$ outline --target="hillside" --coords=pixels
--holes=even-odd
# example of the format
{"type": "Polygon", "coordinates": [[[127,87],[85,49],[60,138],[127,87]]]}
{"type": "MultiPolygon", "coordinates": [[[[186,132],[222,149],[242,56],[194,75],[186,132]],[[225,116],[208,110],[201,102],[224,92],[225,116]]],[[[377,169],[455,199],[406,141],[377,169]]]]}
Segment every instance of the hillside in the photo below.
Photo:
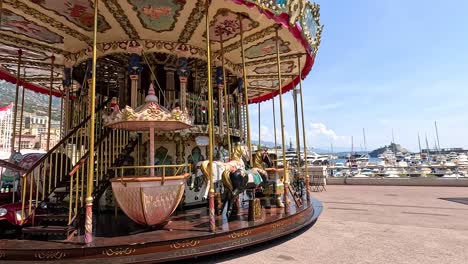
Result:
{"type": "Polygon", "coordinates": [[[397,153],[400,152],[404,154],[409,152],[408,151],[408,150],[400,145],[400,144],[391,143],[390,145],[379,148],[370,152],[369,155],[372,157],[377,157],[384,152],[387,148],[392,151],[397,153]]]}
{"type": "MultiPolygon", "coordinates": [[[[39,94],[29,90],[25,90],[25,100],[24,113],[34,113],[40,116],[47,116],[48,112],[49,99],[48,95],[39,94]]],[[[0,107],[5,106],[9,104],[15,100],[15,92],[16,86],[8,82],[0,81],[0,107]]],[[[52,121],[60,121],[60,104],[61,106],[60,98],[52,97],[52,121]]],[[[21,98],[22,90],[20,86],[20,91],[18,100],[18,104],[21,105],[21,98]]]]}

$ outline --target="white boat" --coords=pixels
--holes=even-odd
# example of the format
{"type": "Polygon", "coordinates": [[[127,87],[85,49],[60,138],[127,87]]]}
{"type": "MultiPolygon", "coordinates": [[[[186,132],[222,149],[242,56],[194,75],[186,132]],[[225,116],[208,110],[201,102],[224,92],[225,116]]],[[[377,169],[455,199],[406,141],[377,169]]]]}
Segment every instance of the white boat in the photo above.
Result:
{"type": "Polygon", "coordinates": [[[337,162],[335,165],[335,168],[344,168],[345,166],[344,167],[344,163],[340,162],[337,162]]]}
{"type": "Polygon", "coordinates": [[[460,153],[455,161],[455,163],[459,166],[464,166],[468,167],[468,157],[465,153],[461,153],[461,155],[460,153]]]}
{"type": "Polygon", "coordinates": [[[395,164],[399,167],[403,168],[407,168],[408,167],[408,163],[405,161],[400,161],[395,164]]]}
{"type": "Polygon", "coordinates": [[[374,176],[374,171],[370,169],[362,169],[360,174],[365,176],[368,177],[374,176]]]}
{"type": "Polygon", "coordinates": [[[355,178],[369,178],[370,176],[360,173],[359,174],[352,176],[355,178]]]}
{"type": "Polygon", "coordinates": [[[400,171],[394,168],[389,168],[384,171],[384,177],[389,178],[399,178],[400,176],[401,171],[400,173],[400,171]]]}
{"type": "Polygon", "coordinates": [[[461,174],[456,173],[450,173],[452,174],[447,174],[442,176],[442,178],[455,178],[457,179],[463,176],[459,175],[461,174]]]}

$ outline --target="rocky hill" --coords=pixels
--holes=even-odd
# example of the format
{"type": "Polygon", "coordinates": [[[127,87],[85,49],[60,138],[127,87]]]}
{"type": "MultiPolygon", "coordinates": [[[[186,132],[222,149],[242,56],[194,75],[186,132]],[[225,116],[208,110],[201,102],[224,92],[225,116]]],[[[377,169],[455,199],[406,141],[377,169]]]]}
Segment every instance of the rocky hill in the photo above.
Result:
{"type": "MultiPolygon", "coordinates": [[[[24,113],[34,113],[39,116],[47,116],[48,112],[49,96],[31,91],[26,89],[25,94],[25,100],[24,113]]],[[[0,80],[0,107],[5,106],[9,104],[15,100],[16,86],[10,83],[0,80]]],[[[53,96],[52,103],[52,121],[60,121],[60,109],[61,103],[59,98],[53,96]]],[[[21,98],[22,90],[20,86],[20,91],[18,100],[21,105],[21,98]]]]}
{"type": "Polygon", "coordinates": [[[392,151],[397,153],[400,152],[404,154],[409,152],[408,151],[408,150],[399,144],[392,143],[387,146],[382,147],[374,150],[369,153],[370,156],[373,157],[377,157],[384,152],[387,148],[392,151]]]}

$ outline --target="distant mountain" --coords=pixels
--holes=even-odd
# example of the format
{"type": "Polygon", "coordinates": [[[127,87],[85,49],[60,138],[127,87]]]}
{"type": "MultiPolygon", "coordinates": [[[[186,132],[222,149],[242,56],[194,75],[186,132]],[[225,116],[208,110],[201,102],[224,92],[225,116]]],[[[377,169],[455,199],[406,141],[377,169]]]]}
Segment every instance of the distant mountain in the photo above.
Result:
{"type": "MultiPolygon", "coordinates": [[[[48,116],[49,97],[50,96],[38,93],[29,90],[25,90],[25,98],[24,113],[33,113],[40,116],[48,116]]],[[[16,86],[8,82],[0,81],[0,107],[5,106],[9,104],[15,100],[16,86]]],[[[61,106],[60,98],[53,96],[52,99],[52,120],[56,121],[60,121],[60,104],[61,106]]],[[[20,86],[18,101],[18,105],[21,105],[22,88],[20,86]]]]}
{"type": "Polygon", "coordinates": [[[386,149],[388,149],[392,151],[397,153],[400,152],[404,154],[410,152],[405,148],[403,147],[399,144],[391,143],[390,145],[379,148],[372,151],[368,154],[372,157],[377,157],[381,154],[385,152],[386,149]]]}

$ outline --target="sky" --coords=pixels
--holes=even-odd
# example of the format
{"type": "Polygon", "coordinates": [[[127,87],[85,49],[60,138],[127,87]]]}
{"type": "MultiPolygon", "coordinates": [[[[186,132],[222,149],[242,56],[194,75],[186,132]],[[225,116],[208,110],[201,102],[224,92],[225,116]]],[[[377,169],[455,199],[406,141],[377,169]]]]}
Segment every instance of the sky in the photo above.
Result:
{"type": "MultiPolygon", "coordinates": [[[[440,147],[468,147],[468,14],[468,0],[410,0],[355,0],[351,1],[335,0],[316,0],[321,6],[321,21],[324,26],[321,45],[313,68],[303,83],[304,90],[306,139],[308,147],[330,149],[332,143],[336,151],[351,150],[351,136],[354,143],[354,150],[364,150],[363,128],[365,132],[367,151],[389,144],[392,140],[393,128],[395,141],[412,151],[418,151],[418,132],[424,148],[426,133],[430,147],[434,146],[436,137],[434,121],[437,121],[440,147]]],[[[261,104],[261,140],[274,142],[272,108],[271,101],[261,104]]],[[[283,95],[286,144],[291,139],[295,143],[294,115],[292,93],[283,95]]],[[[258,105],[252,105],[250,109],[253,144],[258,140],[258,105]]],[[[279,98],[275,100],[277,109],[276,122],[278,143],[281,143],[279,108],[279,98]]]]}

